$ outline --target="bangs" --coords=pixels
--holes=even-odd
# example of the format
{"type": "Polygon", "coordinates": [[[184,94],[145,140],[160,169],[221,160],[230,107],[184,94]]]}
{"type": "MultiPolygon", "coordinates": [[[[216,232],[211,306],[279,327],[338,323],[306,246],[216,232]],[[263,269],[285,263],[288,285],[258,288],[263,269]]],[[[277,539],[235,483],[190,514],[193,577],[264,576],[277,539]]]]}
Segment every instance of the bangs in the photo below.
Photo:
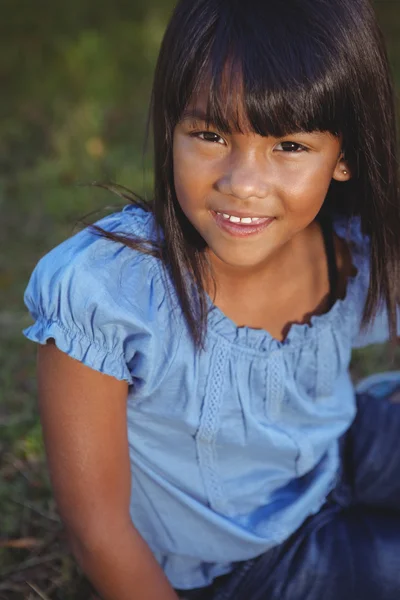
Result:
{"type": "Polygon", "coordinates": [[[310,23],[310,19],[315,21],[311,3],[306,0],[287,2],[272,0],[261,2],[253,0],[231,0],[219,3],[218,12],[206,31],[194,40],[179,65],[179,78],[169,90],[169,113],[176,125],[189,106],[189,111],[201,102],[206,111],[206,121],[225,133],[250,131],[263,136],[280,137],[301,131],[328,131],[335,135],[346,131],[349,121],[346,111],[346,87],[343,82],[349,79],[340,56],[340,44],[324,24],[310,23]]]}

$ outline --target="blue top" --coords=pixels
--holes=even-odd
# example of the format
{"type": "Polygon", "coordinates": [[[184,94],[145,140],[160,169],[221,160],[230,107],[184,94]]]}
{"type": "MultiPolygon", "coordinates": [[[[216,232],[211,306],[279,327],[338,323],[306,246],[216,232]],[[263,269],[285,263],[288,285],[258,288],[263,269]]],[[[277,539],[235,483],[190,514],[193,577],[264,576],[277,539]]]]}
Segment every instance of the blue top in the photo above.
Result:
{"type": "MultiPolygon", "coordinates": [[[[55,248],[37,264],[24,297],[35,323],[24,332],[29,339],[43,344],[52,337],[60,349],[90,367],[130,383],[127,411],[132,479],[131,518],[153,552],[174,587],[184,589],[205,586],[217,576],[231,571],[233,562],[253,558],[289,537],[309,515],[318,511],[334,485],[338,467],[338,438],[349,426],[355,414],[355,397],[348,370],[352,347],[385,341],[389,335],[385,311],[381,310],[367,334],[360,335],[360,322],[369,282],[368,239],[361,235],[358,220],[334,223],[336,232],[348,241],[357,275],[349,279],[345,300],[338,300],[327,314],[312,317],[310,325],[293,325],[284,343],[276,340],[266,331],[237,326],[210,302],[206,352],[195,349],[174,291],[158,260],[84,230],[55,248]]],[[[154,216],[137,207],[131,206],[98,222],[105,229],[148,237],[155,236],[154,216]]]]}

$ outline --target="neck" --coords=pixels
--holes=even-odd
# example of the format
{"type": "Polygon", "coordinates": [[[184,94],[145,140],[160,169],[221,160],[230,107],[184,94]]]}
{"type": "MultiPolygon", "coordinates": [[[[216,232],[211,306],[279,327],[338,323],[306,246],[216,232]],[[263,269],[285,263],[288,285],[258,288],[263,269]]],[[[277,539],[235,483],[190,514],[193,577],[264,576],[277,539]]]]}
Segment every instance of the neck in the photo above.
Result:
{"type": "MultiPolygon", "coordinates": [[[[231,265],[222,261],[213,253],[209,251],[209,261],[211,268],[211,276],[216,285],[217,291],[221,289],[225,292],[233,291],[247,293],[260,287],[265,289],[266,284],[272,289],[282,288],[286,285],[290,286],[295,272],[301,273],[302,267],[315,257],[314,248],[315,233],[318,228],[318,224],[312,223],[309,227],[300,232],[280,248],[265,261],[252,267],[231,265]]],[[[208,284],[206,290],[213,289],[208,284]]]]}

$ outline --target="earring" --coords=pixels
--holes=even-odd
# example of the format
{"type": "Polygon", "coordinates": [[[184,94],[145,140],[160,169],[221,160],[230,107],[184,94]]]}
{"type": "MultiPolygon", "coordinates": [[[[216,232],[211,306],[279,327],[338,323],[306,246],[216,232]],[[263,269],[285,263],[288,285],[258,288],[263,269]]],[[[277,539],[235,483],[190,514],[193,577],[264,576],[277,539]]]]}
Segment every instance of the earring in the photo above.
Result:
{"type": "Polygon", "coordinates": [[[343,170],[342,174],[343,172],[343,175],[347,175],[348,173],[348,171],[347,170],[343,170]]]}

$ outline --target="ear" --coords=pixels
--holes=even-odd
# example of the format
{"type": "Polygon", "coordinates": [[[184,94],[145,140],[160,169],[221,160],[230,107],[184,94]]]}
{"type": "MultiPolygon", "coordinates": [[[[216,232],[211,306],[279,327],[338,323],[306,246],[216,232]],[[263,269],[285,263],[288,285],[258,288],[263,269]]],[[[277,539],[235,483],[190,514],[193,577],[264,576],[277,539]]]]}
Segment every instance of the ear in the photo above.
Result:
{"type": "Polygon", "coordinates": [[[351,171],[347,162],[344,157],[343,153],[341,153],[333,173],[333,179],[340,182],[345,182],[351,179],[352,175],[351,171]]]}

